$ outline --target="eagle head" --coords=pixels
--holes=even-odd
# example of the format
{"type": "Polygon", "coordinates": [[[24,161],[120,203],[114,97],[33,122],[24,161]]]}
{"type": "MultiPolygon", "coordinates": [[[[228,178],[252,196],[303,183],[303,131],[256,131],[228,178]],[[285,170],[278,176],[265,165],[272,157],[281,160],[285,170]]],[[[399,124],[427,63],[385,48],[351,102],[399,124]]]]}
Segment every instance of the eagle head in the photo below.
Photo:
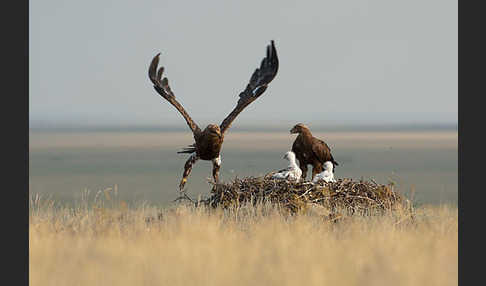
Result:
{"type": "Polygon", "coordinates": [[[303,123],[299,123],[295,125],[290,131],[291,134],[296,134],[300,133],[304,130],[308,130],[309,128],[305,125],[303,123]]]}
{"type": "Polygon", "coordinates": [[[217,135],[219,137],[221,137],[221,131],[219,126],[215,124],[209,124],[206,128],[207,132],[217,135]]]}

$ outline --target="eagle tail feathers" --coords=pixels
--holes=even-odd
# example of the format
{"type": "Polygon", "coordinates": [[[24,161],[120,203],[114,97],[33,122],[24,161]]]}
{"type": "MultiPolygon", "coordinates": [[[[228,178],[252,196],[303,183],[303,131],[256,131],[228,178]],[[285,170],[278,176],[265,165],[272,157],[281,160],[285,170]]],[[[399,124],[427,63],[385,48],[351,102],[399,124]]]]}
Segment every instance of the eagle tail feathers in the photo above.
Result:
{"type": "Polygon", "coordinates": [[[334,164],[332,165],[339,166],[338,161],[337,163],[331,154],[331,162],[334,164]]]}
{"type": "Polygon", "coordinates": [[[194,143],[193,145],[189,145],[188,147],[184,147],[183,150],[176,152],[179,154],[190,154],[196,152],[196,148],[194,143]]]}

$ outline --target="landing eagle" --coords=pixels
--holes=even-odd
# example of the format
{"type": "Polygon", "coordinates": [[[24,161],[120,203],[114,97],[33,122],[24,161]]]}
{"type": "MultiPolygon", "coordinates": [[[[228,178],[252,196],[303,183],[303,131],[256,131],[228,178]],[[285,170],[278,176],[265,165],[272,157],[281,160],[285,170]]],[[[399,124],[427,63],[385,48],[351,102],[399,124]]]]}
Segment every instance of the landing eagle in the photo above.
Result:
{"type": "Polygon", "coordinates": [[[174,94],[170,87],[166,77],[162,78],[164,67],[160,67],[157,72],[160,52],[154,57],[149,67],[148,74],[151,81],[156,91],[179,111],[186,121],[188,126],[192,131],[195,142],[177,153],[183,153],[192,154],[186,162],[184,168],[183,177],[179,185],[179,190],[182,191],[193,166],[199,159],[204,160],[212,160],[213,168],[212,174],[215,182],[219,182],[219,171],[221,164],[220,152],[224,138],[224,134],[230,127],[233,121],[244,108],[263,94],[269,84],[277,74],[279,63],[273,39],[267,47],[266,52],[266,56],[262,61],[260,67],[255,70],[251,77],[249,82],[244,90],[240,93],[238,103],[231,113],[225,118],[219,126],[215,124],[210,124],[202,131],[176,99],[174,94]]]}

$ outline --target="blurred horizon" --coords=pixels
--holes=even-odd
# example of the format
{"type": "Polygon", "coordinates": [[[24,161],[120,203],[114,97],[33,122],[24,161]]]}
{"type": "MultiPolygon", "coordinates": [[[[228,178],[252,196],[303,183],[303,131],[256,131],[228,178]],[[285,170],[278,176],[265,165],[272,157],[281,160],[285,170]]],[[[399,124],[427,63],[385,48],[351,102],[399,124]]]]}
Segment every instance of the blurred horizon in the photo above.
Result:
{"type": "MultiPolygon", "coordinates": [[[[314,123],[311,121],[291,121],[286,122],[280,122],[261,124],[250,123],[246,122],[241,124],[233,124],[228,132],[251,131],[271,131],[280,132],[289,130],[294,125],[301,122],[309,126],[312,131],[395,131],[436,131],[440,130],[449,131],[458,131],[458,123],[452,123],[384,123],[380,124],[376,123],[345,123],[338,124],[314,123]]],[[[182,131],[192,132],[181,118],[180,124],[88,124],[68,122],[48,121],[41,121],[29,122],[29,130],[33,132],[40,131],[57,131],[61,132],[66,131],[80,132],[87,131],[103,131],[107,132],[114,131],[158,131],[163,132],[182,131]]],[[[201,128],[205,128],[206,124],[198,124],[201,128]]]]}
{"type": "MultiPolygon", "coordinates": [[[[165,204],[176,198],[178,192],[177,185],[180,179],[187,156],[175,152],[194,141],[190,130],[171,131],[158,129],[82,129],[38,129],[29,131],[29,193],[49,195],[65,201],[77,200],[84,189],[95,191],[117,185],[123,198],[130,201],[145,200],[165,204]]],[[[422,203],[457,202],[458,190],[458,130],[444,129],[400,130],[396,128],[387,130],[321,130],[313,128],[313,135],[323,140],[332,148],[333,156],[340,164],[335,171],[335,178],[372,179],[379,183],[395,182],[398,189],[406,194],[413,189],[417,191],[416,198],[422,203]]],[[[223,163],[220,175],[221,181],[226,182],[236,177],[259,176],[289,165],[281,156],[291,147],[296,135],[286,130],[271,130],[247,131],[241,129],[228,132],[221,154],[223,163]]],[[[208,194],[208,180],[211,176],[211,162],[200,160],[193,169],[187,184],[188,192],[194,196],[208,194]]]]}

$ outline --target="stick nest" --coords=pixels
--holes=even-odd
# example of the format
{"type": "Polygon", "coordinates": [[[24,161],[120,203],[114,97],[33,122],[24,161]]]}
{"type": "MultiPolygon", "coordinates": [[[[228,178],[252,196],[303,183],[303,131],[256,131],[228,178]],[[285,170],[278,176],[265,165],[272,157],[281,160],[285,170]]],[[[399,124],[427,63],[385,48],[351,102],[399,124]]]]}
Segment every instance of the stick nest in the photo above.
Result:
{"type": "Polygon", "coordinates": [[[258,202],[267,202],[276,203],[294,213],[306,208],[311,204],[321,205],[330,210],[340,208],[344,208],[354,213],[356,211],[366,212],[374,210],[389,210],[404,201],[404,197],[393,190],[393,185],[380,185],[373,181],[355,181],[347,178],[339,179],[335,182],[331,182],[327,183],[323,181],[314,184],[310,182],[295,182],[284,180],[271,179],[272,172],[262,177],[254,177],[236,178],[231,182],[225,183],[213,184],[210,196],[207,199],[201,200],[196,204],[204,204],[213,208],[220,207],[226,208],[235,207],[250,202],[255,204],[258,202]]]}

